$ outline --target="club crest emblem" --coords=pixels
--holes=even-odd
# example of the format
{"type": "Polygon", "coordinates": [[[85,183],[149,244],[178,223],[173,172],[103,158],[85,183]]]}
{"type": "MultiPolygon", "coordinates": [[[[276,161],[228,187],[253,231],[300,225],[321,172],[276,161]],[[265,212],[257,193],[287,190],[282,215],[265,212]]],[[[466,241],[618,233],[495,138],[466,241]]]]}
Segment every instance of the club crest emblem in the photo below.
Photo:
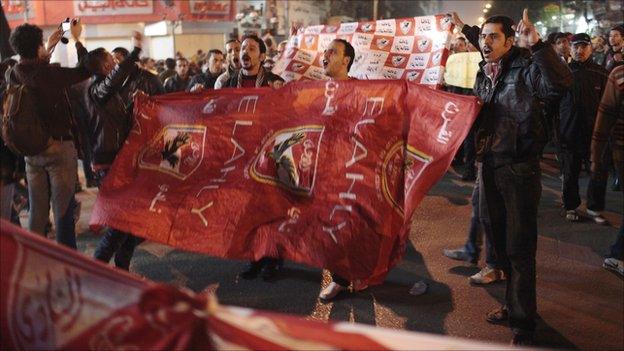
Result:
{"type": "Polygon", "coordinates": [[[450,16],[443,16],[439,21],[440,26],[441,30],[445,31],[450,29],[451,25],[452,25],[451,18],[450,16]]]}
{"type": "Polygon", "coordinates": [[[435,52],[432,57],[432,65],[435,66],[439,65],[441,61],[442,55],[442,53],[440,52],[435,52]]]}
{"type": "Polygon", "coordinates": [[[370,32],[374,30],[374,24],[372,23],[365,23],[361,25],[361,30],[366,33],[370,32]]]}
{"type": "Polygon", "coordinates": [[[206,131],[206,126],[188,125],[167,125],[148,144],[139,154],[138,161],[139,168],[157,171],[168,174],[182,180],[186,179],[198,168],[204,157],[204,147],[206,131]]]}
{"type": "Polygon", "coordinates": [[[382,175],[382,191],[387,202],[402,216],[404,215],[404,200],[406,196],[409,196],[416,183],[429,163],[432,161],[432,157],[428,156],[409,145],[405,149],[405,145],[403,141],[397,141],[390,149],[383,162],[382,175]]]}
{"type": "Polygon", "coordinates": [[[424,52],[428,50],[430,44],[430,40],[428,39],[419,39],[417,42],[417,46],[419,51],[422,52],[424,52]]]}
{"type": "Polygon", "coordinates": [[[311,195],[313,191],[318,160],[320,145],[324,130],[324,125],[309,125],[278,131],[264,144],[250,168],[250,174],[253,179],[259,182],[279,186],[300,195],[311,195]]]}
{"type": "Polygon", "coordinates": [[[313,36],[306,36],[304,42],[305,40],[306,47],[312,49],[314,44],[315,38],[317,37],[313,36]]]}
{"type": "Polygon", "coordinates": [[[397,67],[401,66],[406,63],[406,57],[396,55],[398,56],[393,56],[391,60],[393,66],[397,67]]]}
{"type": "Polygon", "coordinates": [[[291,65],[291,69],[296,72],[300,72],[306,68],[306,65],[305,65],[301,63],[295,62],[291,65]]]}
{"type": "Polygon", "coordinates": [[[420,79],[421,72],[419,71],[411,71],[413,72],[409,72],[406,77],[407,77],[407,80],[412,82],[420,79]]]}
{"type": "Polygon", "coordinates": [[[402,21],[400,24],[400,29],[403,34],[403,35],[407,35],[409,33],[412,26],[412,22],[407,20],[406,21],[402,21]]]}
{"type": "Polygon", "coordinates": [[[386,38],[380,38],[376,40],[376,44],[379,49],[384,49],[389,43],[390,45],[390,40],[389,40],[386,38]]]}

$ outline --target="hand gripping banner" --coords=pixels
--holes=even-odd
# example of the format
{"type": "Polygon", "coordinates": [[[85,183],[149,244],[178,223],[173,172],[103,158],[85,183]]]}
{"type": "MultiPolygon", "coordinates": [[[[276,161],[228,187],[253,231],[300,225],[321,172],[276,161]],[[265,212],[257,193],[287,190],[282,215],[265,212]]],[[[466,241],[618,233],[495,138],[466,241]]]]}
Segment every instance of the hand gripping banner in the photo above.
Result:
{"type": "Polygon", "coordinates": [[[257,260],[265,256],[277,257],[331,270],[349,279],[380,283],[403,254],[413,211],[428,190],[445,173],[480,109],[477,98],[454,95],[404,81],[347,81],[301,82],[279,89],[228,89],[197,94],[174,94],[151,98],[140,94],[135,101],[135,124],[100,191],[92,213],[91,225],[111,227],[179,248],[225,258],[257,260]]]}
{"type": "Polygon", "coordinates": [[[189,291],[138,279],[129,274],[83,256],[79,253],[1,220],[0,241],[1,258],[0,275],[0,349],[5,350],[285,350],[385,350],[400,349],[447,350],[451,349],[474,350],[500,350],[501,346],[438,335],[392,330],[345,322],[329,323],[307,320],[301,317],[228,306],[218,304],[214,295],[209,293],[195,294],[189,291]]]}
{"type": "Polygon", "coordinates": [[[299,30],[298,34],[291,37],[284,52],[274,67],[273,72],[283,77],[286,81],[299,80],[327,80],[322,67],[323,52],[334,39],[344,39],[353,45],[356,56],[349,75],[359,79],[402,79],[435,87],[442,83],[444,69],[449,52],[448,44],[452,36],[453,26],[448,15],[436,15],[397,19],[388,19],[364,22],[343,23],[338,26],[326,25],[311,26],[299,30]]]}

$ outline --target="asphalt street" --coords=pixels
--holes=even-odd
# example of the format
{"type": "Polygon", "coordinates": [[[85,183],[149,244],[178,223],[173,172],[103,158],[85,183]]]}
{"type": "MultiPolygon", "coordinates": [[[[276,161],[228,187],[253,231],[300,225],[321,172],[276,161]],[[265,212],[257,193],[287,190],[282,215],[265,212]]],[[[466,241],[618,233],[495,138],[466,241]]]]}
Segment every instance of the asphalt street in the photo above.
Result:
{"type": "MultiPolygon", "coordinates": [[[[473,183],[461,181],[456,169],[451,169],[425,198],[412,219],[408,249],[402,263],[392,270],[384,284],[346,295],[332,303],[322,304],[317,298],[320,288],[328,283],[328,275],[319,269],[288,262],[274,282],[238,280],[237,273],[243,269],[245,262],[219,259],[178,250],[152,242],[145,242],[137,248],[130,271],[151,280],[188,288],[197,292],[206,290],[215,291],[221,303],[293,314],[316,320],[351,321],[384,327],[433,333],[508,344],[512,333],[507,327],[490,325],[484,320],[485,313],[499,306],[504,299],[505,283],[497,283],[483,287],[470,285],[467,277],[479,271],[479,267],[446,258],[442,254],[443,248],[459,248],[464,244],[471,213],[470,199],[473,183]],[[412,285],[422,279],[429,285],[426,293],[417,297],[409,294],[412,285]]],[[[537,288],[539,320],[536,335],[538,345],[544,347],[590,349],[624,349],[624,279],[600,267],[603,258],[616,236],[622,213],[622,194],[608,189],[605,215],[610,225],[599,225],[585,217],[581,223],[569,223],[562,217],[559,173],[551,154],[543,162],[543,189],[538,221],[539,237],[537,259],[537,288]]],[[[78,228],[79,233],[78,249],[91,257],[100,237],[87,229],[88,217],[98,190],[90,187],[77,195],[83,206],[78,228]]],[[[588,178],[583,172],[580,189],[584,195],[588,178]]]]}

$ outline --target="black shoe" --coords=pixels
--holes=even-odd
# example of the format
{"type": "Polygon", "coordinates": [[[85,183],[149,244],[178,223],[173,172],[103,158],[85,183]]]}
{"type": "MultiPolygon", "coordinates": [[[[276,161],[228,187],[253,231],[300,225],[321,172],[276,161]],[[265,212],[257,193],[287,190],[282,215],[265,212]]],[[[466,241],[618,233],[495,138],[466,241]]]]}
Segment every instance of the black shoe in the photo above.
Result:
{"type": "Polygon", "coordinates": [[[269,262],[267,263],[262,266],[260,273],[261,278],[265,281],[268,281],[272,280],[275,276],[278,270],[278,266],[277,266],[276,262],[269,262]]]}
{"type": "Polygon", "coordinates": [[[245,270],[240,273],[239,274],[240,277],[247,280],[256,278],[260,272],[262,268],[260,261],[251,261],[247,266],[245,270]]]}
{"type": "Polygon", "coordinates": [[[500,308],[492,311],[491,311],[486,314],[486,320],[488,323],[500,325],[501,324],[505,324],[509,319],[509,314],[507,308],[504,306],[500,308]]]}
{"type": "Polygon", "coordinates": [[[529,332],[518,332],[514,331],[512,339],[510,343],[513,346],[530,346],[534,345],[534,342],[533,333],[529,332]]]}

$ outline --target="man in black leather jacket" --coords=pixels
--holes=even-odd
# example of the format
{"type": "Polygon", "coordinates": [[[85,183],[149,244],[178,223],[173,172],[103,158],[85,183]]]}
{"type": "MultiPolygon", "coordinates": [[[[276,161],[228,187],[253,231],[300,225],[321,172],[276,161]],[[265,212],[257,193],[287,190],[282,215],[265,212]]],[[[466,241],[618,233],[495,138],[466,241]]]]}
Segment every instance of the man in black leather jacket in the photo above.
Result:
{"type": "Polygon", "coordinates": [[[541,101],[553,101],[573,83],[571,73],[549,45],[542,42],[525,9],[522,20],[517,25],[519,46],[530,48],[531,56],[527,58],[514,43],[513,19],[503,16],[494,16],[487,19],[481,27],[479,42],[484,59],[480,64],[474,88],[475,95],[481,98],[484,104],[477,121],[477,154],[482,163],[482,198],[486,201],[492,228],[493,243],[498,261],[507,278],[506,305],[487,314],[487,320],[491,323],[504,323],[508,321],[513,333],[512,344],[532,344],[536,313],[536,271],[535,259],[537,240],[537,211],[541,194],[541,173],[539,160],[546,140],[541,101]]]}
{"type": "MultiPolygon", "coordinates": [[[[134,49],[122,63],[116,65],[112,55],[102,48],[95,49],[89,53],[87,66],[95,74],[88,88],[86,102],[90,114],[89,129],[91,142],[93,167],[101,181],[107,174],[117,154],[120,150],[132,126],[131,114],[126,105],[126,101],[122,96],[123,86],[129,77],[136,69],[142,42],[142,37],[140,33],[134,31],[133,38],[134,49]]],[[[107,263],[116,251],[125,243],[134,243],[135,239],[132,235],[111,228],[107,228],[95,252],[94,257],[107,263]]],[[[124,250],[125,255],[115,255],[115,265],[128,271],[133,250],[124,250]]]]}
{"type": "MultiPolygon", "coordinates": [[[[139,90],[150,96],[160,95],[165,93],[163,85],[158,77],[150,72],[136,65],[136,67],[123,84],[121,91],[121,95],[126,103],[126,106],[130,106],[135,92],[139,90]]],[[[129,56],[130,52],[126,49],[122,47],[118,47],[112,50],[113,57],[116,64],[121,64],[129,56]]]]}
{"type": "MultiPolygon", "coordinates": [[[[592,61],[592,53],[591,38],[586,33],[580,33],[572,36],[572,60],[569,65],[574,78],[573,86],[563,97],[559,106],[558,138],[561,149],[560,155],[563,178],[563,204],[566,211],[566,219],[573,222],[580,220],[576,208],[582,203],[579,194],[579,176],[583,162],[588,164],[592,132],[600,101],[608,76],[607,70],[592,61]]],[[[591,177],[587,191],[587,213],[593,218],[596,223],[603,224],[607,221],[601,216],[600,211],[604,210],[607,177],[591,177]]]]}
{"type": "Polygon", "coordinates": [[[176,75],[166,79],[164,84],[164,88],[166,93],[171,93],[176,92],[185,91],[190,82],[189,65],[189,61],[185,58],[181,57],[176,60],[176,75]]]}

